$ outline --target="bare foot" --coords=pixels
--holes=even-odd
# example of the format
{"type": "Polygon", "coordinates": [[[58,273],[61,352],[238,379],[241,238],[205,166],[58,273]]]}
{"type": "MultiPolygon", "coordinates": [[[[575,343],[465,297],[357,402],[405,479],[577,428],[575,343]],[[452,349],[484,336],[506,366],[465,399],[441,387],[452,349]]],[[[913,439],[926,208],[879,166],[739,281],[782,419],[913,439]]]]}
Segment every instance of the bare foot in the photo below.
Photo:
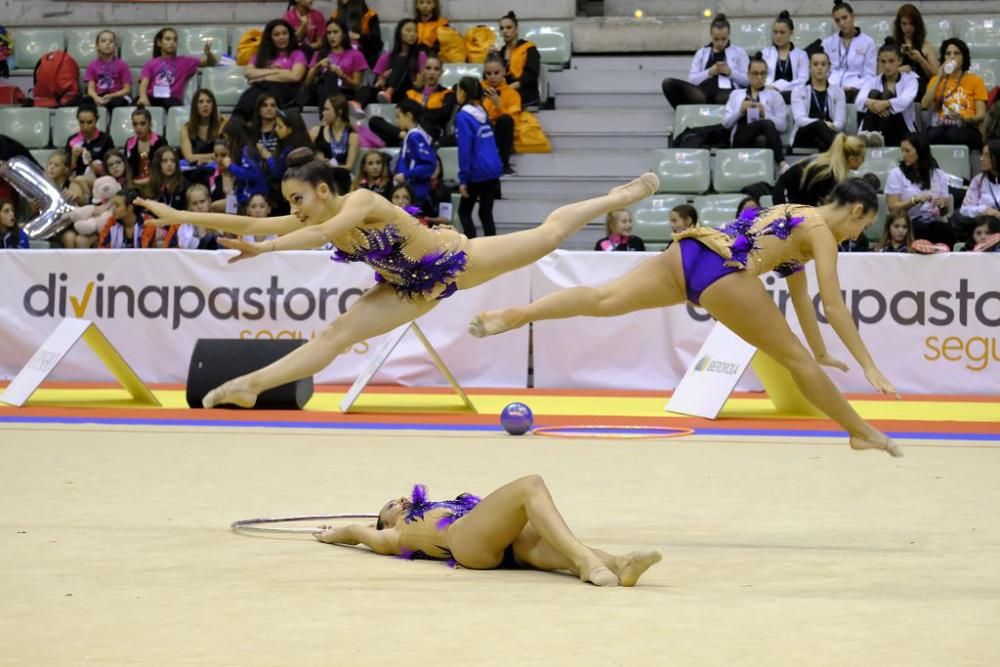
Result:
{"type": "Polygon", "coordinates": [[[202,403],[204,408],[212,408],[218,405],[229,404],[235,405],[246,408],[251,408],[255,405],[257,398],[257,394],[248,390],[240,388],[235,380],[226,383],[210,391],[203,399],[202,403]]]}
{"type": "Polygon", "coordinates": [[[476,315],[470,323],[468,329],[469,333],[475,337],[480,338],[501,333],[517,327],[517,322],[519,318],[518,309],[510,308],[504,310],[483,312],[476,315]]]}
{"type": "Polygon", "coordinates": [[[886,436],[882,436],[883,439],[875,440],[866,440],[852,436],[849,441],[851,448],[858,451],[872,449],[885,451],[894,457],[899,458],[904,456],[903,452],[899,446],[890,438],[886,436]]]}
{"type": "Polygon", "coordinates": [[[619,585],[619,578],[608,568],[599,563],[587,570],[581,569],[581,573],[580,577],[582,581],[591,583],[597,586],[604,587],[614,587],[619,585]]]}
{"type": "Polygon", "coordinates": [[[626,184],[609,189],[609,196],[621,198],[620,205],[626,207],[654,194],[658,191],[660,184],[658,177],[653,172],[648,172],[626,184]]]}
{"type": "Polygon", "coordinates": [[[650,567],[663,559],[660,551],[656,550],[646,550],[644,551],[634,551],[620,558],[621,564],[618,574],[621,585],[628,587],[634,586],[643,573],[650,567]]]}

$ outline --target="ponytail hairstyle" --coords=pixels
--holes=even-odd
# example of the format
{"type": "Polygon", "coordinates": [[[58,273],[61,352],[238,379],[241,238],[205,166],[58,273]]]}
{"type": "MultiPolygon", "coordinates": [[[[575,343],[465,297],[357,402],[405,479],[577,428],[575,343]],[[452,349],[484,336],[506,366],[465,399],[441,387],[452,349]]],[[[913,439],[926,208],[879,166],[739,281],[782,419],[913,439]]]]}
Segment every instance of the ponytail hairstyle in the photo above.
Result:
{"type": "Polygon", "coordinates": [[[839,206],[861,204],[864,213],[877,212],[879,207],[877,192],[868,181],[862,178],[848,178],[839,182],[828,197],[827,202],[839,206]]]}
{"type": "Polygon", "coordinates": [[[154,37],[152,54],[153,58],[162,57],[162,40],[165,35],[170,32],[174,33],[176,38],[178,34],[174,28],[170,27],[164,27],[157,32],[154,37]]]}
{"type": "Polygon", "coordinates": [[[724,13],[717,13],[713,19],[710,25],[710,30],[719,29],[725,29],[731,32],[731,26],[727,18],[724,13]]]}
{"type": "Polygon", "coordinates": [[[473,103],[475,102],[482,103],[484,93],[482,83],[477,77],[465,76],[457,83],[457,88],[464,92],[466,99],[466,103],[473,103]]]}
{"type": "Polygon", "coordinates": [[[341,167],[331,166],[327,161],[316,158],[314,149],[307,147],[299,147],[290,152],[286,160],[287,168],[282,180],[296,180],[305,182],[315,188],[322,184],[326,184],[330,189],[338,195],[345,195],[351,190],[351,171],[341,167]]]}
{"type": "Polygon", "coordinates": [[[783,23],[788,26],[790,32],[794,33],[794,23],[788,10],[782,10],[777,17],[773,23],[783,23]]]}
{"type": "Polygon", "coordinates": [[[802,188],[808,188],[817,181],[832,178],[836,181],[842,181],[848,177],[850,170],[847,164],[848,159],[864,155],[866,148],[864,141],[856,136],[849,136],[841,133],[836,136],[829,149],[813,158],[804,169],[800,183],[802,188]]]}

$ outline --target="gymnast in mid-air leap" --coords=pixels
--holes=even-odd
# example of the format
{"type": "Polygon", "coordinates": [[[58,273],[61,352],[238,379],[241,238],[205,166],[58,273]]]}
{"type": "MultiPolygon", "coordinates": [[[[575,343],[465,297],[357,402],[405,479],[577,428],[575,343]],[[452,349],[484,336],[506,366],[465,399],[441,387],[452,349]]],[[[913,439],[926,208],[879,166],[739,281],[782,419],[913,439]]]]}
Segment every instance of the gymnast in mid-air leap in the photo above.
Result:
{"type": "Polygon", "coordinates": [[[701,306],[732,331],[786,367],[807,399],[848,432],[852,449],[881,449],[896,457],[903,456],[899,446],[863,419],[849,404],[820,366],[847,370],[847,365],[829,355],[819,329],[802,264],[814,259],[825,317],[877,391],[895,395],[895,389],[875,365],[843,300],[837,272],[838,243],[858,237],[874,220],[879,206],[876,192],[864,179],[844,179],[834,189],[825,205],[817,207],[786,205],[751,211],[720,229],[696,227],[677,234],[668,250],[641,263],[630,273],[604,286],[566,288],[525,306],[478,314],[470,324],[470,333],[483,338],[538,321],[579,316],[612,317],[643,309],[659,308],[689,302],[701,306]],[[796,336],[757,276],[772,270],[786,277],[794,309],[809,348],[805,347],[796,336]]]}

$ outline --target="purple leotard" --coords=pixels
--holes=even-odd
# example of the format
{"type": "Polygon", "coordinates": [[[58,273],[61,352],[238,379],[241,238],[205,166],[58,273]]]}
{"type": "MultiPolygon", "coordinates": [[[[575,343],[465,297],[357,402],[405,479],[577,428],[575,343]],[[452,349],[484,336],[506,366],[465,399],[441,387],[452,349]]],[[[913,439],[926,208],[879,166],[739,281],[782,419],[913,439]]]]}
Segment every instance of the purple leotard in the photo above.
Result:
{"type": "MultiPolygon", "coordinates": [[[[755,223],[767,209],[751,209],[742,213],[740,217],[717,230],[725,239],[725,246],[730,250],[730,257],[726,258],[717,251],[702,242],[698,236],[683,238],[679,240],[688,301],[700,306],[700,297],[704,290],[721,278],[731,273],[745,270],[750,253],[758,248],[758,239],[771,234],[782,240],[787,239],[794,228],[804,221],[804,217],[792,217],[790,210],[786,208],[784,217],[777,218],[757,230],[752,230],[755,223]]],[[[803,269],[800,262],[787,262],[774,267],[774,271],[785,277],[803,269]]]]}

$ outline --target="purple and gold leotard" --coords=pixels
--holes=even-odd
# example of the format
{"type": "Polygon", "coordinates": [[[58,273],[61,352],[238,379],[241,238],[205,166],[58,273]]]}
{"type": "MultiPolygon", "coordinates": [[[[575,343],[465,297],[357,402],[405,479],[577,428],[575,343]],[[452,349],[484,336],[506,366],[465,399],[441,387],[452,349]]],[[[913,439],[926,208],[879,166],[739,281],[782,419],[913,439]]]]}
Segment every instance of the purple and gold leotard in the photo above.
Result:
{"type": "Polygon", "coordinates": [[[480,501],[480,497],[467,493],[462,494],[452,500],[434,502],[427,499],[427,488],[423,485],[419,484],[414,486],[400,529],[401,557],[409,559],[426,558],[445,560],[451,565],[455,564],[446,537],[446,532],[449,526],[472,510],[480,501]]]}
{"type": "MultiPolygon", "coordinates": [[[[700,297],[704,290],[724,276],[734,272],[746,270],[751,254],[759,249],[759,239],[768,236],[774,236],[781,240],[786,240],[794,229],[804,221],[804,217],[792,215],[790,208],[786,206],[783,217],[779,217],[755,230],[754,225],[769,209],[749,209],[733,221],[717,229],[698,227],[686,230],[674,236],[680,245],[687,297],[692,304],[700,305],[700,297]]],[[[761,269],[774,271],[785,277],[803,269],[803,265],[796,260],[761,269]]]]}

